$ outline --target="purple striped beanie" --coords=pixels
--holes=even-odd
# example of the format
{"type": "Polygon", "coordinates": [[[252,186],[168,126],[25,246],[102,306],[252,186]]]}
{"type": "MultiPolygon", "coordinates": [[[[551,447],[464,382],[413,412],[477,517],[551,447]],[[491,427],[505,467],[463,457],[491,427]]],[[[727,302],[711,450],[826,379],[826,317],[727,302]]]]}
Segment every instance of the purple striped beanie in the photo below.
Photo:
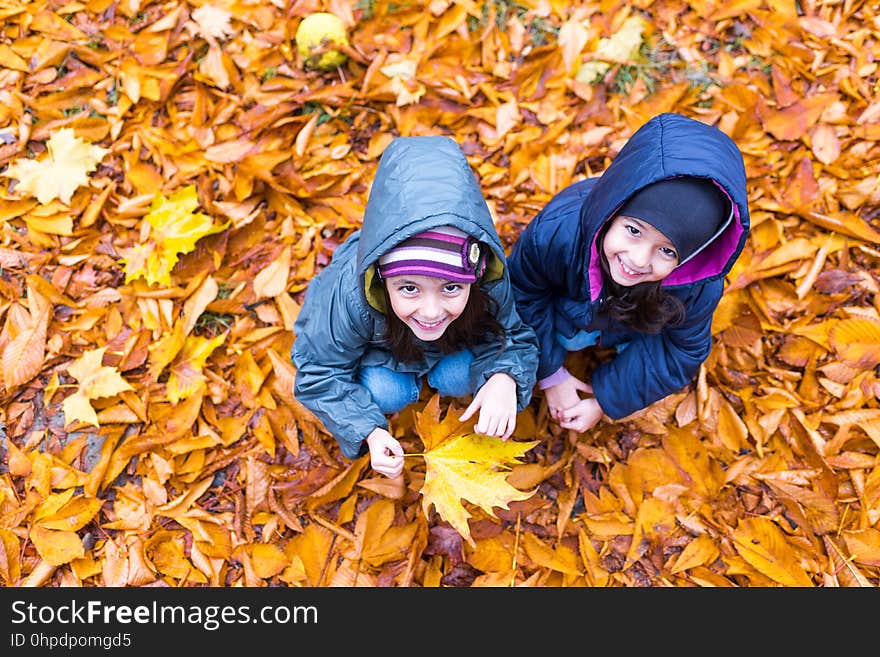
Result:
{"type": "Polygon", "coordinates": [[[440,226],[415,235],[401,242],[379,258],[378,270],[381,277],[385,279],[403,275],[423,275],[461,283],[474,283],[482,275],[485,265],[480,245],[478,241],[464,232],[451,226],[440,226]]]}

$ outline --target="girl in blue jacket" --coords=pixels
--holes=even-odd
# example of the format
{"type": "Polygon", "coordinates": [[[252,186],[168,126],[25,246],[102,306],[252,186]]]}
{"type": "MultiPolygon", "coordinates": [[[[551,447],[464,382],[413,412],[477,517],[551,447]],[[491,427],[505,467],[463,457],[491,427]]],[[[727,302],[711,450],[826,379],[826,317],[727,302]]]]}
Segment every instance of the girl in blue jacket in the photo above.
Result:
{"type": "Polygon", "coordinates": [[[724,279],[743,249],[749,227],[745,170],[740,150],[728,136],[716,128],[678,114],[666,113],[654,117],[636,131],[602,175],[576,182],[556,194],[521,233],[508,259],[518,310],[525,321],[535,329],[540,345],[538,385],[544,392],[551,415],[564,428],[583,432],[594,426],[603,415],[618,420],[678,390],[690,382],[711,350],[711,320],[723,291],[724,279]],[[588,383],[570,374],[564,365],[567,354],[593,345],[616,348],[614,357],[593,369],[588,383]]]}
{"type": "Polygon", "coordinates": [[[538,348],[534,332],[520,319],[515,306],[504,250],[474,174],[456,142],[445,136],[396,137],[381,155],[361,226],[336,249],[331,263],[311,281],[295,325],[292,361],[297,369],[294,392],[297,399],[314,412],[337,441],[344,456],[351,459],[369,451],[373,469],[391,478],[403,472],[403,448],[388,431],[387,416],[418,400],[422,377],[443,396],[474,397],[460,418],[464,421],[480,410],[474,431],[507,439],[515,428],[516,414],[529,403],[536,379],[538,348]]]}

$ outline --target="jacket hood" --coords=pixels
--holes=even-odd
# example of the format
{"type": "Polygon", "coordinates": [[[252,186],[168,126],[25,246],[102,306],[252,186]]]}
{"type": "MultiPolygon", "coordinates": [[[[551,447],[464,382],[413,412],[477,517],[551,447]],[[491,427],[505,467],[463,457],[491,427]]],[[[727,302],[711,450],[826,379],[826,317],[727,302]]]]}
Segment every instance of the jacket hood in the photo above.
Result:
{"type": "Polygon", "coordinates": [[[676,268],[663,282],[663,286],[676,286],[723,277],[728,273],[745,244],[750,222],[747,200],[745,169],[742,154],[730,137],[717,128],[679,114],[665,113],[656,116],[640,127],[626,143],[603,174],[598,178],[581,210],[581,219],[586,235],[590,235],[589,272],[589,288],[594,301],[601,294],[601,278],[596,240],[600,229],[631,196],[644,187],[658,181],[683,176],[693,176],[712,180],[730,201],[733,217],[728,226],[694,257],[676,268]]]}
{"type": "Polygon", "coordinates": [[[387,147],[380,158],[368,198],[359,238],[356,267],[359,284],[367,301],[380,312],[384,312],[384,297],[377,293],[376,265],[380,256],[405,239],[429,229],[449,224],[476,238],[490,248],[486,271],[481,281],[494,280],[504,275],[505,252],[495,229],[491,215],[474,173],[457,143],[447,136],[396,137],[387,147]]]}

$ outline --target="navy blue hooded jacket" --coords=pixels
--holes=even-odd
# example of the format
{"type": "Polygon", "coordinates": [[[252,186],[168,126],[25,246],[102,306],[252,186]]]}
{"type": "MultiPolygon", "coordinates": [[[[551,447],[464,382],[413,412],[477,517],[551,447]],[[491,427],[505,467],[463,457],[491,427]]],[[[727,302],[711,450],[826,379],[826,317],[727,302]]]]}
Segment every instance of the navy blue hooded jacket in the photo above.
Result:
{"type": "Polygon", "coordinates": [[[358,370],[364,366],[380,366],[424,376],[444,355],[430,342],[419,342],[425,357],[419,362],[397,362],[384,344],[387,325],[383,282],[375,275],[378,258],[402,241],[420,232],[444,225],[455,226],[490,247],[485,273],[477,284],[499,304],[496,318],[506,331],[506,337],[495,337],[469,349],[475,355],[471,368],[472,395],[495,373],[508,373],[517,383],[518,411],[529,403],[536,379],[538,348],[534,332],[522,321],[516,309],[506,261],[506,255],[474,173],[457,144],[447,136],[396,137],[383,152],[371,188],[361,229],[351,234],[335,251],[332,261],[310,283],[294,328],[293,363],[297,369],[294,392],[297,399],[316,414],[339,444],[345,457],[356,458],[366,437],[377,427],[388,428],[387,420],[366,387],[357,382],[358,370]]]}
{"type": "Polygon", "coordinates": [[[618,420],[688,385],[711,350],[711,320],[723,291],[724,279],[744,247],[749,227],[745,170],[741,151],[723,131],[682,115],[667,113],[655,116],[635,132],[602,175],[576,182],[556,194],[523,230],[508,259],[518,309],[524,320],[534,328],[540,344],[539,381],[559,377],[567,352],[555,338],[556,333],[569,339],[581,330],[600,331],[600,346],[627,345],[613,359],[598,366],[590,378],[596,398],[606,416],[618,420]],[[604,295],[597,240],[599,230],[633,194],[650,183],[679,176],[694,176],[713,180],[732,202],[734,217],[727,229],[693,258],[678,267],[661,284],[684,303],[686,315],[683,324],[665,328],[658,334],[637,333],[614,321],[598,316],[604,295]]]}

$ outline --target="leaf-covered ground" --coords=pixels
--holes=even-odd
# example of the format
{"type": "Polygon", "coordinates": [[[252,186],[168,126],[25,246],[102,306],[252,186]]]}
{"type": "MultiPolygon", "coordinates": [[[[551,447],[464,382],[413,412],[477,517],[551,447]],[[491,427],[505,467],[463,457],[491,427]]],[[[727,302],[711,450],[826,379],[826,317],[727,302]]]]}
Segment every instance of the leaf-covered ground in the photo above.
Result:
{"type": "MultiPolygon", "coordinates": [[[[880,584],[880,308],[878,8],[860,0],[615,1],[502,0],[413,3],[263,0],[0,0],[0,297],[3,435],[0,477],[0,578],[6,586],[860,586],[880,584]],[[601,173],[636,127],[662,111],[676,111],[717,126],[733,137],[745,155],[753,229],[744,253],[731,275],[713,326],[714,348],[692,386],[621,422],[603,421],[587,435],[568,435],[549,422],[540,393],[518,419],[518,439],[539,441],[511,471],[508,483],[536,494],[492,515],[470,505],[470,543],[421,500],[425,459],[408,458],[403,483],[373,475],[365,458],[349,463],[311,415],[292,397],[291,328],[308,283],[360,220],[379,154],[394,135],[449,134],[460,143],[475,169],[507,246],[552,195],[573,180],[601,173]],[[326,72],[305,67],[293,38],[303,17],[323,9],[344,19],[350,39],[346,63],[326,72]],[[204,233],[170,234],[167,201],[190,194],[195,190],[204,233]],[[80,141],[74,165],[47,161],[49,140],[69,127],[80,141]]],[[[391,421],[409,453],[423,447],[413,428],[424,402],[391,421]]],[[[594,352],[571,364],[577,371],[603,355],[594,352]]]]}

